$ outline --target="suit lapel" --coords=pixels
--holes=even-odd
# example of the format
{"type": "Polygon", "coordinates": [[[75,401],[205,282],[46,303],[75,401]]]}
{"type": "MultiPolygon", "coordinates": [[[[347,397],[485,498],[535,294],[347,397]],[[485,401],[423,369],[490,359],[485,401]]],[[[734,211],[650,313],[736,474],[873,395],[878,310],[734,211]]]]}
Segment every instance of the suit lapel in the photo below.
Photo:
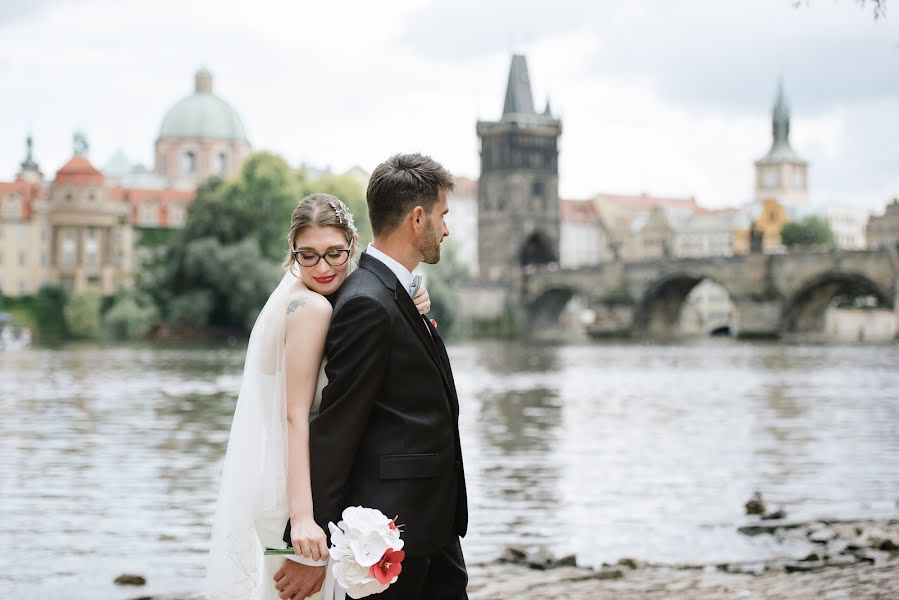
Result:
{"type": "Polygon", "coordinates": [[[435,345],[421,316],[408,293],[402,287],[395,274],[381,261],[364,253],[360,257],[359,266],[373,273],[380,278],[387,288],[394,292],[394,298],[401,312],[426,348],[429,355],[441,372],[444,382],[448,387],[446,375],[435,345]]]}
{"type": "Polygon", "coordinates": [[[445,381],[450,392],[450,400],[452,404],[452,410],[455,417],[458,417],[459,410],[458,399],[451,367],[445,345],[437,330],[433,325],[429,319],[426,324],[432,336],[433,342],[436,348],[442,364],[445,381]]]}
{"type": "Polygon", "coordinates": [[[441,373],[445,378],[444,370],[437,352],[436,346],[428,331],[423,319],[408,294],[404,291],[397,289],[395,292],[395,299],[403,315],[407,319],[426,348],[430,357],[440,369],[441,373]]]}

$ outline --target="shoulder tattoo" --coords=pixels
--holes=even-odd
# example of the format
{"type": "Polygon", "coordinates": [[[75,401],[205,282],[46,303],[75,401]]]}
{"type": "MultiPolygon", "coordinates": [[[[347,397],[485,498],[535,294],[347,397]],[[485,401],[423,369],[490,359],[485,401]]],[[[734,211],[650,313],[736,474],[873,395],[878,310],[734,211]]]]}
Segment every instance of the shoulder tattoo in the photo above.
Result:
{"type": "Polygon", "coordinates": [[[289,304],[287,308],[287,314],[291,314],[296,311],[297,308],[304,306],[306,302],[306,298],[299,298],[292,300],[289,304]]]}

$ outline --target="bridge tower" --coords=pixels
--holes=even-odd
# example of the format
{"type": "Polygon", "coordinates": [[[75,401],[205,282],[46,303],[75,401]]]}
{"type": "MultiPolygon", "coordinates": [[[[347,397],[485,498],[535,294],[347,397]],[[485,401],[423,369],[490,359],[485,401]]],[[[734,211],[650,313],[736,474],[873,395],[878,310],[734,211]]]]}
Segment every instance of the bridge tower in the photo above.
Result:
{"type": "Polygon", "coordinates": [[[790,110],[784,94],[782,79],[778,84],[777,96],[772,111],[772,126],[773,142],[770,151],[755,163],[755,189],[756,201],[776,200],[783,206],[788,207],[807,204],[809,199],[808,190],[808,162],[802,159],[792,148],[789,141],[790,125],[790,110]]]}
{"type": "Polygon", "coordinates": [[[560,214],[558,184],[558,142],[561,131],[561,121],[553,116],[548,101],[543,112],[539,113],[535,110],[525,55],[513,55],[511,64],[502,116],[499,121],[478,121],[476,130],[480,142],[481,172],[478,190],[478,251],[480,276],[486,280],[505,281],[512,279],[524,266],[559,262],[560,214]]]}

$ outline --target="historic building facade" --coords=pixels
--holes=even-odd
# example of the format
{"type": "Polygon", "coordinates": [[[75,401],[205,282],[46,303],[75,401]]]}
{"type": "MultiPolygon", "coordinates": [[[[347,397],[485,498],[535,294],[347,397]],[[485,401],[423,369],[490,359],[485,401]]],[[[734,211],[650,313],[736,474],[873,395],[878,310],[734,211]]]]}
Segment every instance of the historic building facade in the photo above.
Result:
{"type": "Polygon", "coordinates": [[[142,230],[183,227],[198,183],[212,175],[226,176],[239,171],[251,150],[239,115],[223,100],[212,94],[212,74],[203,68],[196,73],[194,94],[176,103],[165,115],[156,144],[156,171],[150,171],[139,165],[131,165],[121,153],[111,160],[106,174],[89,161],[86,136],[75,134],[73,157],[57,171],[53,181],[46,181],[34,157],[31,137],[27,141],[26,156],[13,182],[0,182],[0,292],[6,295],[34,294],[45,284],[59,284],[74,292],[89,288],[108,294],[133,285],[136,268],[136,243],[142,230]]]}
{"type": "Polygon", "coordinates": [[[529,265],[558,263],[560,250],[560,216],[558,174],[558,141],[561,134],[561,121],[553,117],[548,103],[542,114],[535,111],[526,60],[523,55],[514,55],[511,63],[502,117],[497,121],[478,121],[476,129],[480,142],[481,172],[478,189],[478,249],[479,273],[482,279],[497,281],[509,279],[518,270],[529,265]]]}
{"type": "Polygon", "coordinates": [[[899,248],[899,198],[894,198],[890,204],[886,206],[885,210],[883,215],[870,217],[867,226],[867,239],[868,247],[873,249],[891,246],[899,248]]]}

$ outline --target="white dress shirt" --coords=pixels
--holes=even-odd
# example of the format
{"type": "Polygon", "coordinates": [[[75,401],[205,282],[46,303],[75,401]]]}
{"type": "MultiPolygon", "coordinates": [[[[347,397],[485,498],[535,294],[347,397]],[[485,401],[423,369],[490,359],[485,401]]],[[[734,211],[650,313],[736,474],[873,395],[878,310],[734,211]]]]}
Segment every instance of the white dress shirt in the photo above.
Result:
{"type": "Polygon", "coordinates": [[[370,243],[366,249],[366,253],[386,265],[396,276],[407,292],[412,296],[412,287],[414,279],[414,275],[400,263],[391,257],[382,252],[376,248],[370,243]]]}

